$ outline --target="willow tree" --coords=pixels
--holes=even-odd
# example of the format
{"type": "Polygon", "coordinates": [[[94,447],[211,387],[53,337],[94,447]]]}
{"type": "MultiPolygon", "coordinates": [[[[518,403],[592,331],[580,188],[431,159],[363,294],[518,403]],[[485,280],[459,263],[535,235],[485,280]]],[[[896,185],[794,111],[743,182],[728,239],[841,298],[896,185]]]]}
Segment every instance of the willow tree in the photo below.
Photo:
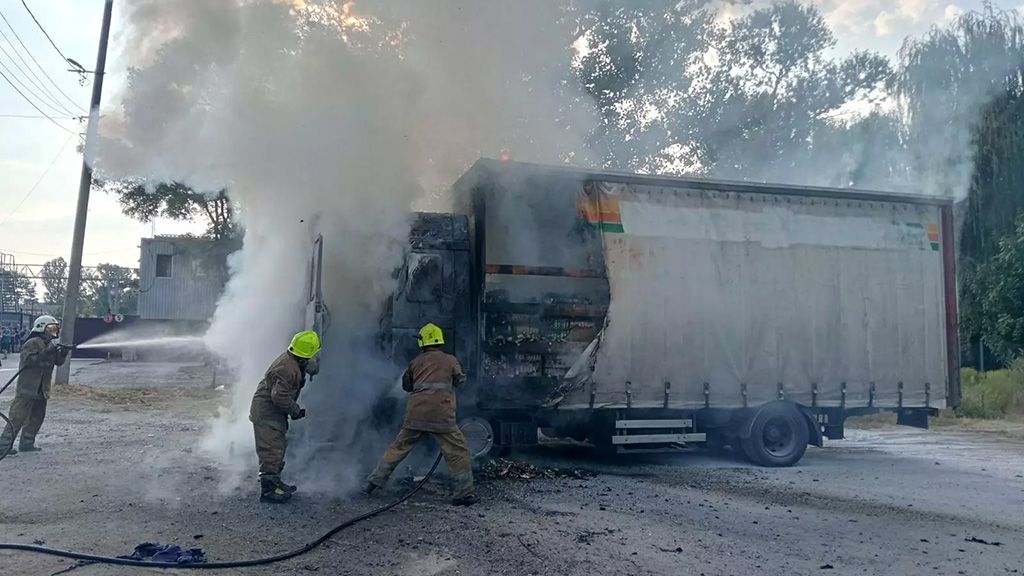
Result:
{"type": "Polygon", "coordinates": [[[1004,249],[997,267],[994,261],[1008,238],[1017,233],[1017,216],[1024,207],[1024,190],[1020,184],[1022,135],[1021,99],[1024,94],[1024,29],[1015,12],[1001,11],[987,2],[981,11],[965,13],[945,27],[935,28],[922,38],[906,41],[900,53],[900,61],[892,88],[898,104],[902,142],[920,192],[953,196],[958,200],[959,240],[961,332],[966,364],[975,363],[979,340],[984,339],[1006,359],[1015,345],[1005,339],[1015,331],[1005,329],[1013,316],[1024,318],[1024,311],[1005,307],[1009,285],[994,270],[1007,270],[1017,251],[1004,249]]]}

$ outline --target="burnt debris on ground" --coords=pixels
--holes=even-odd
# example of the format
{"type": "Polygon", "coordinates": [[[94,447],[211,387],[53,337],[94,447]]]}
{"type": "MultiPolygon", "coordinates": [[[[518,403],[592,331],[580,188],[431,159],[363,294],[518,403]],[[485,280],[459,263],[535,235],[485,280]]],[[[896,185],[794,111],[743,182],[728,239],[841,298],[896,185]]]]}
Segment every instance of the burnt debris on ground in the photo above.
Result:
{"type": "Polygon", "coordinates": [[[532,480],[537,479],[554,479],[565,478],[582,479],[594,477],[597,473],[579,468],[569,468],[541,467],[530,463],[503,458],[498,458],[485,463],[479,474],[480,478],[493,480],[500,479],[532,480]]]}

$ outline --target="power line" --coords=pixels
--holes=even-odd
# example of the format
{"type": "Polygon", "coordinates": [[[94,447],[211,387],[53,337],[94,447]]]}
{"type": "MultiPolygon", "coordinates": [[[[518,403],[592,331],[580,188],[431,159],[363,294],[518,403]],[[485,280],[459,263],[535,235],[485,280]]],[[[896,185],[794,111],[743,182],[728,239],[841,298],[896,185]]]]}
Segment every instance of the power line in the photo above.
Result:
{"type": "Polygon", "coordinates": [[[1,223],[6,222],[28,199],[35,191],[48,174],[63,153],[67,146],[75,135],[73,133],[64,143],[57,154],[37,180],[21,200],[0,222],[1,223]]]}
{"type": "MultiPolygon", "coordinates": [[[[15,45],[3,30],[0,30],[0,38],[4,39],[25,68],[21,69],[7,51],[0,46],[0,50],[25,74],[34,79],[33,85],[48,97],[50,101],[70,115],[72,112],[66,108],[46,85],[33,68],[25,59],[15,45]]],[[[29,56],[47,79],[55,86],[57,85],[46,73],[31,52],[17,34],[17,33],[1,10],[0,13],[0,19],[2,19],[23,49],[29,56]]]]}
{"type": "Polygon", "coordinates": [[[25,51],[54,88],[70,103],[84,113],[85,109],[73,99],[67,95],[39,63],[29,48],[24,43],[13,27],[0,10],[0,16],[25,51]]]}
{"type": "Polygon", "coordinates": [[[26,10],[32,18],[35,23],[49,41],[53,47],[65,62],[69,60],[57,46],[45,29],[41,24],[27,4],[24,0],[21,1],[26,10]]]}
{"type": "Polygon", "coordinates": [[[4,66],[8,73],[15,77],[26,91],[30,92],[32,96],[57,113],[71,115],[71,111],[57,101],[45,88],[41,86],[37,77],[35,81],[31,76],[33,73],[31,68],[20,54],[14,49],[13,45],[1,29],[0,36],[10,44],[12,49],[25,66],[25,69],[16,61],[2,44],[0,44],[0,53],[6,56],[21,75],[21,77],[16,76],[13,70],[4,66]]]}
{"type": "MultiPolygon", "coordinates": [[[[49,117],[40,115],[18,114],[0,114],[0,118],[32,119],[46,119],[49,117]]],[[[60,116],[62,117],[56,117],[56,119],[65,120],[80,120],[86,117],[82,116],[72,116],[66,117],[60,116]]]]}
{"type": "Polygon", "coordinates": [[[75,133],[57,122],[55,119],[48,115],[42,110],[17,87],[10,78],[1,71],[0,72],[0,76],[9,83],[13,89],[21,95],[23,99],[27,102],[37,111],[59,128],[71,134],[75,134],[75,133]]]}

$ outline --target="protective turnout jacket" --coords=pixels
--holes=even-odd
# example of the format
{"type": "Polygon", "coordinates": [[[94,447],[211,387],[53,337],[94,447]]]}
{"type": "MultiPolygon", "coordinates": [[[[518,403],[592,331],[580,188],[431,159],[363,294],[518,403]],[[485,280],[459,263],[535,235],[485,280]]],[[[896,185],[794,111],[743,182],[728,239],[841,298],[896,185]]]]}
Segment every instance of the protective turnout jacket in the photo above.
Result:
{"type": "Polygon", "coordinates": [[[300,409],[297,399],[305,381],[305,375],[297,359],[287,352],[277,358],[268,369],[263,379],[259,384],[252,401],[250,412],[250,419],[253,423],[288,430],[288,416],[297,417],[300,409]]]}
{"type": "Polygon", "coordinates": [[[16,391],[16,396],[35,399],[49,399],[51,390],[52,376],[55,366],[64,364],[69,350],[50,345],[54,338],[44,333],[33,333],[22,346],[20,353],[20,366],[24,369],[19,376],[16,391]]]}
{"type": "Polygon", "coordinates": [[[433,432],[452,432],[458,430],[456,422],[456,402],[455,389],[465,385],[466,377],[457,359],[437,348],[427,348],[411,362],[403,376],[402,386],[405,391],[410,393],[405,420],[403,425],[406,429],[433,432]]]}

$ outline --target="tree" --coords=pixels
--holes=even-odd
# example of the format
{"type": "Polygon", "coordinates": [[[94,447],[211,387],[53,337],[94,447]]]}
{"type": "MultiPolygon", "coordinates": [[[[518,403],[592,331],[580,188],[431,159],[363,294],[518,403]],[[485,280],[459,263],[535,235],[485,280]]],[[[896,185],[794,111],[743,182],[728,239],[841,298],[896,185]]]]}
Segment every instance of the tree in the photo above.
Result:
{"type": "Polygon", "coordinates": [[[180,220],[193,221],[199,216],[207,221],[207,236],[220,240],[234,237],[238,231],[234,221],[234,206],[224,189],[211,193],[198,192],[179,182],[163,183],[156,184],[136,179],[101,182],[100,186],[108,192],[116,195],[122,208],[123,213],[142,222],[149,222],[158,217],[180,220]]]}
{"type": "Polygon", "coordinates": [[[45,302],[51,304],[58,304],[63,303],[66,291],[67,281],[67,262],[61,257],[59,257],[48,261],[44,264],[40,272],[41,280],[45,293],[45,302]]]}
{"type": "MultiPolygon", "coordinates": [[[[910,152],[914,173],[924,193],[952,195],[962,193],[970,185],[978,122],[986,108],[1002,96],[1015,97],[1021,95],[1024,31],[1015,13],[1004,12],[987,3],[981,12],[966,12],[946,27],[934,29],[922,38],[906,42],[900,53],[900,64],[891,89],[897,101],[904,143],[910,152]]],[[[1011,209],[1009,217],[999,226],[1004,233],[1013,230],[1015,211],[1011,209]]],[[[983,256],[991,256],[998,248],[998,242],[988,242],[983,256]]]]}
{"type": "MultiPolygon", "coordinates": [[[[593,138],[608,159],[626,158],[624,169],[665,172],[703,173],[736,178],[786,180],[816,178],[814,183],[848,185],[851,171],[861,167],[841,157],[848,154],[844,148],[825,145],[840,141],[850,124],[835,120],[845,106],[853,102],[869,102],[882,97],[891,69],[887,58],[862,51],[841,59],[828,56],[836,41],[820,13],[812,6],[787,1],[757,10],[730,23],[718,24],[708,1],[692,0],[685,2],[642,2],[629,8],[607,9],[593,16],[584,35],[592,49],[580,60],[576,75],[602,112],[603,121],[593,138]],[[850,167],[839,171],[827,181],[822,181],[822,159],[841,158],[850,167]]],[[[860,127],[862,131],[890,129],[889,123],[875,121],[860,127]]]]}
{"type": "MultiPolygon", "coordinates": [[[[678,103],[678,98],[691,92],[706,67],[701,58],[721,31],[714,23],[715,12],[707,7],[707,0],[643,0],[627,3],[607,1],[595,3],[591,9],[578,15],[579,29],[576,60],[573,67],[576,80],[590,98],[600,114],[599,125],[590,136],[589,143],[601,164],[607,167],[628,170],[642,169],[650,164],[659,150],[668,146],[672,137],[663,123],[649,117],[651,111],[664,109],[667,104],[678,103]]],[[[681,115],[679,125],[696,128],[700,123],[700,107],[675,106],[671,113],[681,115]]],[[[674,137],[680,140],[696,138],[696,132],[686,129],[674,137]]]]}
{"type": "Polygon", "coordinates": [[[980,268],[980,277],[972,284],[982,289],[980,307],[983,313],[980,320],[973,319],[974,311],[968,312],[967,318],[981,326],[971,326],[984,334],[986,343],[1003,361],[1009,361],[1024,352],[1024,216],[1017,218],[1015,229],[1001,240],[998,252],[991,261],[980,268]]]}
{"type": "Polygon", "coordinates": [[[907,41],[900,53],[900,64],[891,88],[898,104],[901,137],[921,192],[967,196],[956,207],[961,225],[958,230],[959,282],[961,329],[965,363],[977,363],[978,342],[982,341],[1003,361],[1012,360],[1024,343],[1017,337],[1024,311],[1013,306],[1013,282],[1022,280],[1013,268],[1020,231],[1020,215],[1024,208],[1024,67],[1024,28],[1014,12],[1004,12],[987,3],[981,11],[965,13],[946,27],[936,28],[920,39],[907,41]]]}
{"type": "Polygon", "coordinates": [[[9,306],[13,306],[16,310],[21,304],[27,301],[34,301],[36,298],[36,285],[31,279],[18,272],[10,270],[0,271],[0,302],[5,309],[9,306]]]}
{"type": "Polygon", "coordinates": [[[135,270],[111,264],[99,264],[83,283],[85,286],[83,308],[95,316],[100,316],[107,313],[118,314],[134,314],[137,310],[139,280],[135,270]]]}

